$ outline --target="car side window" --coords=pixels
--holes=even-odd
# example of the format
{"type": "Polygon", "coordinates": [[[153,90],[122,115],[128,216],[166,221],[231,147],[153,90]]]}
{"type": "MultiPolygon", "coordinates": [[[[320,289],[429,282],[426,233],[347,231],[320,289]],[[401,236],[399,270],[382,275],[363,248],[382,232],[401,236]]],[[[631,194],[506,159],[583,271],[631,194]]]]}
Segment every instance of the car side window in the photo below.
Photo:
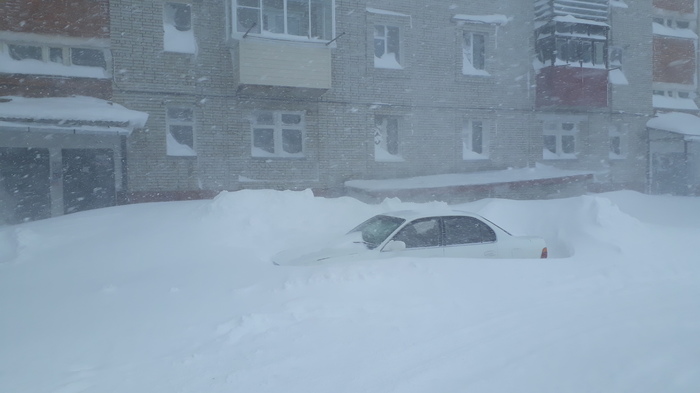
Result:
{"type": "Polygon", "coordinates": [[[402,241],[406,244],[407,249],[413,248],[434,247],[439,247],[440,243],[440,227],[438,218],[429,218],[416,220],[408,224],[403,228],[394,236],[393,240],[402,241]]]}
{"type": "Polygon", "coordinates": [[[445,246],[453,245],[482,243],[496,242],[496,233],[487,224],[476,218],[472,217],[444,217],[445,235],[445,246]]]}

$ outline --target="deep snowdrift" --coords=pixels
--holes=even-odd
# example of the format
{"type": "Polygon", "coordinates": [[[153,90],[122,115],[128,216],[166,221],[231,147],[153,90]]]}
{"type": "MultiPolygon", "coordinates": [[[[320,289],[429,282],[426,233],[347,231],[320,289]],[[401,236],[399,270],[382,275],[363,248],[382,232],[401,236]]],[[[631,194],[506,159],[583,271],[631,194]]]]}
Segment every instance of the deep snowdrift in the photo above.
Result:
{"type": "Polygon", "coordinates": [[[377,212],[419,206],[389,199],[380,205],[367,205],[348,198],[332,199],[314,198],[310,192],[245,191],[222,194],[210,201],[147,204],[110,208],[0,229],[0,391],[29,393],[128,392],[502,392],[700,392],[700,260],[696,248],[700,233],[700,198],[655,197],[626,192],[548,201],[483,200],[457,207],[482,214],[513,233],[543,236],[550,243],[550,260],[516,260],[398,259],[312,267],[275,267],[268,258],[284,248],[326,242],[377,212]]]}

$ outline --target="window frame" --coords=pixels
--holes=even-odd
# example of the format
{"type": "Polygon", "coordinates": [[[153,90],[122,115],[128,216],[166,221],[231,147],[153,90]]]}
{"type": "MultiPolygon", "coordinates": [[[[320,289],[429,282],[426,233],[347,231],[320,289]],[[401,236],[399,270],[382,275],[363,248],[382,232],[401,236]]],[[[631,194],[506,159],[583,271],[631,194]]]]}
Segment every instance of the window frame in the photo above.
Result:
{"type": "Polygon", "coordinates": [[[373,52],[374,68],[381,69],[404,69],[405,67],[402,54],[402,29],[400,26],[386,23],[373,23],[373,52]],[[377,56],[377,42],[383,42],[382,48],[383,52],[382,56],[377,56]],[[383,56],[389,55],[387,54],[392,53],[394,54],[394,64],[389,60],[384,60],[383,56]],[[390,42],[390,31],[396,33],[391,35],[396,37],[397,42],[390,42]],[[381,27],[384,35],[378,36],[377,33],[379,27],[381,27]],[[390,52],[390,48],[390,47],[396,50],[394,52],[390,52]]]}
{"type": "Polygon", "coordinates": [[[462,53],[462,75],[481,76],[489,76],[486,65],[487,53],[486,48],[488,44],[488,34],[480,31],[467,30],[463,30],[461,39],[462,53]],[[480,40],[481,42],[481,46],[479,54],[480,59],[475,65],[475,50],[479,49],[474,44],[480,40]],[[474,38],[479,36],[479,40],[474,38]]]}
{"type": "Polygon", "coordinates": [[[461,134],[462,146],[462,159],[466,161],[471,160],[480,160],[489,159],[490,155],[490,140],[488,130],[487,122],[478,118],[474,119],[470,118],[463,119],[461,134]],[[480,148],[481,152],[475,150],[475,124],[478,124],[480,128],[480,141],[481,145],[480,148]]]}
{"type": "Polygon", "coordinates": [[[166,115],[166,155],[175,157],[182,156],[197,156],[196,128],[196,116],[194,107],[186,105],[169,105],[165,107],[166,115]],[[178,139],[172,129],[172,127],[189,127],[191,135],[192,143],[191,145],[178,139]],[[191,120],[184,120],[177,118],[171,116],[171,110],[188,111],[191,113],[191,120]],[[172,146],[172,148],[176,148],[181,151],[179,153],[171,152],[170,147],[173,142],[177,144],[172,146]],[[189,152],[179,149],[184,146],[188,148],[192,151],[189,152]]]}
{"type": "Polygon", "coordinates": [[[86,45],[73,45],[69,46],[34,42],[24,42],[6,41],[0,43],[2,49],[0,52],[7,51],[8,56],[14,61],[19,62],[29,60],[40,61],[44,63],[51,63],[58,64],[69,67],[84,67],[100,69],[109,71],[110,62],[109,51],[104,48],[98,47],[93,47],[86,45]],[[74,50],[86,50],[99,52],[102,56],[101,60],[103,65],[99,66],[90,65],[74,64],[73,57],[74,50]],[[19,59],[15,58],[12,53],[12,46],[19,46],[39,48],[41,54],[40,59],[32,57],[27,57],[19,59]],[[61,54],[61,62],[52,61],[52,50],[60,50],[61,54]]]}
{"type": "Polygon", "coordinates": [[[301,159],[306,158],[306,126],[305,111],[260,110],[252,113],[250,120],[251,153],[251,157],[258,158],[301,159]],[[299,131],[300,137],[300,152],[289,152],[285,151],[285,131],[299,131]],[[256,146],[256,132],[266,131],[264,130],[272,130],[272,153],[260,147],[256,146]],[[284,122],[284,116],[299,116],[299,121],[297,124],[284,122]],[[271,115],[272,120],[272,124],[266,124],[258,121],[264,115],[271,115]]]}
{"type": "MultiPolygon", "coordinates": [[[[415,219],[405,224],[392,236],[391,240],[396,241],[402,241],[406,244],[406,249],[415,249],[438,248],[443,247],[443,228],[442,217],[435,216],[433,217],[427,217],[415,219]],[[414,246],[408,242],[399,238],[401,236],[406,234],[404,232],[410,230],[407,228],[414,228],[415,224],[419,224],[434,220],[436,228],[428,230],[435,230],[437,237],[437,243],[435,244],[414,246]]],[[[422,234],[416,231],[416,235],[422,235],[422,234]]]]}
{"type": "Polygon", "coordinates": [[[579,145],[580,121],[576,120],[558,119],[560,120],[547,120],[543,122],[543,159],[578,159],[579,145]],[[569,152],[565,152],[565,138],[573,143],[573,151],[569,152]],[[554,145],[555,151],[549,150],[547,139],[554,138],[554,145]],[[567,129],[569,124],[572,129],[567,129]]]}
{"type": "Polygon", "coordinates": [[[608,125],[609,151],[609,160],[622,160],[627,158],[628,148],[629,124],[623,124],[619,125],[608,125]],[[614,145],[613,140],[617,139],[617,145],[619,150],[620,151],[616,153],[613,148],[614,145]]]}
{"type": "Polygon", "coordinates": [[[282,6],[283,32],[281,33],[265,30],[265,17],[273,13],[266,13],[263,0],[231,0],[226,2],[229,9],[229,26],[230,36],[235,39],[242,39],[250,37],[263,37],[267,39],[272,39],[326,44],[335,37],[336,21],[335,9],[337,0],[304,0],[307,6],[306,11],[307,18],[306,35],[300,35],[290,34],[289,21],[289,0],[282,0],[282,6]],[[255,26],[239,26],[239,10],[257,10],[255,26]],[[322,15],[314,21],[314,15],[318,10],[322,10],[322,15]],[[321,8],[313,8],[314,3],[323,3],[321,8]],[[321,32],[321,36],[315,37],[311,36],[315,32],[321,32]],[[330,27],[326,25],[330,22],[330,27]]]}
{"type": "Polygon", "coordinates": [[[472,245],[491,244],[498,242],[498,237],[494,229],[484,221],[475,217],[467,216],[445,216],[441,218],[443,229],[443,238],[442,242],[444,247],[460,247],[472,245]],[[467,221],[471,221],[479,227],[479,236],[482,241],[471,241],[460,243],[447,243],[450,238],[448,228],[447,220],[456,220],[459,219],[467,221]],[[487,230],[488,237],[484,231],[487,230]]]}
{"type": "Polygon", "coordinates": [[[402,119],[400,116],[379,114],[374,116],[373,136],[374,146],[374,155],[375,161],[403,161],[401,154],[401,135],[402,119]],[[390,123],[392,130],[389,129],[390,123]]]}

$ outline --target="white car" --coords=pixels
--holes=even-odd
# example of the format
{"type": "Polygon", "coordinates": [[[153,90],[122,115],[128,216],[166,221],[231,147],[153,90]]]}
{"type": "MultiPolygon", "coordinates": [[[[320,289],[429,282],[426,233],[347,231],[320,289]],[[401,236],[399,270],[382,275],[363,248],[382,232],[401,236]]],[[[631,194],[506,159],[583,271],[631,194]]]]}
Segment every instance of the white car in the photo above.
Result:
{"type": "Polygon", "coordinates": [[[488,220],[476,214],[459,211],[443,211],[438,214],[433,214],[416,211],[398,211],[377,215],[367,220],[352,230],[335,244],[320,250],[293,250],[280,253],[273,257],[273,263],[277,265],[311,265],[330,262],[338,262],[395,257],[431,257],[470,258],[547,258],[547,246],[542,238],[530,236],[514,236],[488,220]]]}

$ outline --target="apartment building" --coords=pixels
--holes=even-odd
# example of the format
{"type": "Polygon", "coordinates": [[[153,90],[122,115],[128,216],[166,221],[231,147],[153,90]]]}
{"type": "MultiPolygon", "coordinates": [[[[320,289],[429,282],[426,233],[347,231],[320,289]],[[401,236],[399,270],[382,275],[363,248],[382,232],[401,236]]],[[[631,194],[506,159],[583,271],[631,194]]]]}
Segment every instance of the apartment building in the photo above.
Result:
{"type": "MultiPolygon", "coordinates": [[[[109,0],[108,50],[104,50],[104,78],[110,82],[110,101],[149,114],[144,126],[133,120],[133,126],[119,138],[124,148],[116,160],[126,164],[115,172],[117,192],[125,202],[206,197],[222,191],[248,188],[311,189],[322,195],[345,195],[348,182],[445,174],[497,174],[508,169],[545,167],[585,175],[587,190],[629,188],[643,190],[649,180],[647,123],[654,114],[651,43],[655,36],[651,3],[614,0],[543,1],[485,0],[428,3],[414,0],[228,0],[209,2],[191,0],[109,0]]],[[[513,188],[506,185],[463,196],[542,197],[567,194],[571,177],[553,175],[547,180],[513,188]]]]}
{"type": "Polygon", "coordinates": [[[129,110],[112,101],[112,76],[109,22],[109,4],[107,0],[56,1],[40,0],[7,0],[0,5],[0,222],[18,223],[83,210],[114,205],[125,179],[121,162],[125,135],[145,124],[147,114],[129,110]]]}
{"type": "Polygon", "coordinates": [[[655,193],[693,194],[700,192],[700,122],[698,107],[696,103],[698,70],[697,60],[698,38],[697,24],[698,20],[697,4],[695,0],[654,0],[652,21],[653,39],[653,104],[656,117],[649,122],[649,190],[655,193]]]}

